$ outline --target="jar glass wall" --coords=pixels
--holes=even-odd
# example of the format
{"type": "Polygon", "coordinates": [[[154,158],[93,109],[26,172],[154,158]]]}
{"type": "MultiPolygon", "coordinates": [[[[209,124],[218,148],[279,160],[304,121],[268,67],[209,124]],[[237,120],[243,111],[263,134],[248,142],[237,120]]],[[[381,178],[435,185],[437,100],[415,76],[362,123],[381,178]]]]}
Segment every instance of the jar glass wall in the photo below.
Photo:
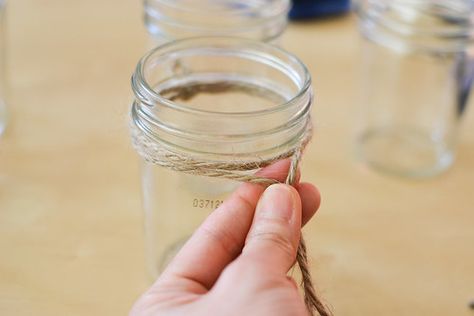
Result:
{"type": "MultiPolygon", "coordinates": [[[[136,97],[131,113],[132,130],[136,130],[146,139],[149,148],[163,148],[177,155],[184,155],[190,159],[228,163],[253,161],[276,156],[295,146],[304,136],[309,122],[312,97],[309,75],[305,67],[298,59],[282,50],[266,44],[241,39],[210,37],[177,41],[154,49],[141,60],[132,79],[132,87],[136,97]]],[[[194,230],[211,211],[219,206],[230,192],[239,184],[230,180],[188,174],[159,166],[159,162],[145,153],[143,165],[143,191],[148,262],[152,275],[156,276],[194,230]]],[[[139,153],[143,154],[143,148],[138,148],[139,153]]]]}
{"type": "Polygon", "coordinates": [[[472,80],[473,68],[473,59],[469,52],[472,40],[472,19],[474,7],[472,1],[455,0],[451,1],[381,1],[365,0],[358,3],[360,28],[365,40],[363,44],[361,65],[363,102],[365,107],[363,114],[364,121],[358,140],[358,151],[361,157],[373,167],[388,172],[411,177],[423,177],[436,174],[448,168],[454,160],[458,122],[466,103],[472,80]]]}
{"type": "Polygon", "coordinates": [[[230,36],[247,38],[267,42],[275,42],[284,30],[287,23],[287,16],[290,6],[290,0],[252,0],[246,1],[226,0],[144,0],[144,22],[150,37],[151,44],[158,44],[177,39],[200,36],[230,36]]]}

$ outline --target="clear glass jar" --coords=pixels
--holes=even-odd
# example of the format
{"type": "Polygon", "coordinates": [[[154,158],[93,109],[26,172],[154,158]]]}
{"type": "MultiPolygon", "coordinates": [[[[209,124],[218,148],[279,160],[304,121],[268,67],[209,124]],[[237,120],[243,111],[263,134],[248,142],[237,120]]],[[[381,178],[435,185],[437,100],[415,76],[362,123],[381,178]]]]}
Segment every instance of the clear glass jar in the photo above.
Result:
{"type": "Polygon", "coordinates": [[[151,37],[150,45],[163,43],[172,40],[200,36],[231,36],[247,38],[267,42],[275,42],[284,30],[287,24],[287,16],[290,6],[290,0],[251,0],[247,1],[229,0],[144,0],[144,19],[145,25],[151,37]]]}
{"type": "MultiPolygon", "coordinates": [[[[196,159],[218,162],[246,162],[275,156],[286,151],[300,141],[310,118],[312,99],[311,79],[306,67],[295,57],[280,49],[267,44],[236,38],[207,37],[176,41],[154,49],[141,59],[132,78],[132,88],[136,97],[131,110],[132,130],[136,129],[154,146],[196,159]]],[[[220,205],[229,193],[237,187],[237,182],[225,179],[191,175],[159,166],[148,157],[147,161],[143,160],[142,171],[146,238],[149,270],[155,277],[207,215],[220,205]]]]}
{"type": "Polygon", "coordinates": [[[6,4],[5,0],[0,0],[0,136],[4,132],[6,125],[7,115],[7,111],[5,101],[5,20],[5,4],[6,4]]]}
{"type": "Polygon", "coordinates": [[[474,2],[465,0],[427,0],[423,1],[409,0],[365,0],[358,3],[358,9],[360,29],[365,39],[362,54],[362,67],[363,101],[365,108],[363,112],[364,121],[357,145],[359,154],[372,167],[395,174],[412,177],[424,177],[434,175],[446,169],[452,164],[455,154],[457,127],[466,102],[472,81],[474,67],[471,47],[473,38],[474,2]]]}

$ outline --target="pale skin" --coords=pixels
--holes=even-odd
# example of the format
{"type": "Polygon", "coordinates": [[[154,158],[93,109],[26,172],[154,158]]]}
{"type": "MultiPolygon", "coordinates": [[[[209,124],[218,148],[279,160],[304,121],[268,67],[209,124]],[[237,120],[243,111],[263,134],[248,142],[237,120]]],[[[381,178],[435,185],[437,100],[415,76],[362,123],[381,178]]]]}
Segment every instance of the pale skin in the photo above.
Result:
{"type": "MultiPolygon", "coordinates": [[[[312,184],[299,182],[293,187],[283,184],[276,184],[266,188],[253,184],[244,183],[212,213],[196,231],[149,290],[142,295],[130,312],[130,316],[170,316],[187,315],[191,316],[224,315],[293,316],[308,315],[302,297],[294,280],[288,276],[288,271],[294,264],[302,227],[314,214],[320,205],[320,196],[318,191],[312,184]]],[[[284,160],[262,170],[260,175],[283,181],[287,173],[290,161],[284,160]]]]}

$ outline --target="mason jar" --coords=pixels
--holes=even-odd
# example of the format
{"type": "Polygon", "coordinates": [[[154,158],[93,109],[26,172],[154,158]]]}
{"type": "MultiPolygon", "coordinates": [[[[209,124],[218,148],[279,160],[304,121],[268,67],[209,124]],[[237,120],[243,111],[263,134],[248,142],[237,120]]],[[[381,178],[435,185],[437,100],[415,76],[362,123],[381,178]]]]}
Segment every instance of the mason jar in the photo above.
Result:
{"type": "Polygon", "coordinates": [[[132,87],[135,97],[131,110],[131,125],[133,144],[142,158],[142,180],[148,265],[152,276],[156,277],[159,273],[208,214],[218,207],[238,185],[237,181],[215,177],[214,173],[233,172],[233,165],[252,167],[242,174],[254,174],[252,164],[274,157],[283,157],[305,137],[311,121],[310,114],[312,102],[311,78],[306,68],[297,58],[281,49],[261,42],[235,38],[205,37],[177,41],[153,49],[140,60],[132,77],[132,87]],[[209,163],[220,167],[204,172],[197,172],[200,166],[209,163]]]}
{"type": "Polygon", "coordinates": [[[0,0],[0,136],[4,132],[6,125],[7,116],[7,112],[5,100],[5,4],[6,4],[5,0],[0,0]]]}
{"type": "Polygon", "coordinates": [[[473,77],[474,66],[472,49],[474,12],[474,2],[465,0],[361,0],[357,5],[360,29],[365,40],[362,47],[361,77],[363,100],[363,122],[357,141],[358,153],[369,165],[383,171],[409,177],[425,177],[435,175],[447,169],[455,159],[457,135],[459,120],[465,108],[473,77]]]}
{"type": "Polygon", "coordinates": [[[275,42],[283,32],[287,24],[287,16],[290,6],[290,0],[252,0],[248,1],[228,0],[144,0],[144,20],[145,26],[150,36],[150,47],[166,42],[187,37],[206,36],[231,36],[247,38],[267,42],[275,42]]]}

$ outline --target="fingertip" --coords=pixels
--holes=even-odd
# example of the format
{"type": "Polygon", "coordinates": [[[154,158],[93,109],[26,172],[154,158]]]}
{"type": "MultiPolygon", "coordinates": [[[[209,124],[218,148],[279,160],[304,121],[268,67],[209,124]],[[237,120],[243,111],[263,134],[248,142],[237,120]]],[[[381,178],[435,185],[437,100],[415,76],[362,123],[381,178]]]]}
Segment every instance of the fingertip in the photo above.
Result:
{"type": "Polygon", "coordinates": [[[300,194],[297,189],[293,186],[285,184],[282,185],[285,185],[288,189],[290,193],[291,191],[291,197],[294,201],[295,209],[292,211],[296,214],[294,214],[295,224],[299,227],[303,226],[302,225],[302,207],[303,207],[301,198],[300,194]]]}
{"type": "Polygon", "coordinates": [[[295,260],[300,236],[301,222],[301,200],[298,192],[294,187],[284,184],[273,184],[267,188],[261,197],[257,205],[252,225],[248,234],[246,242],[240,258],[252,258],[256,265],[267,269],[270,264],[274,269],[280,273],[286,273],[295,260]]]}
{"type": "Polygon", "coordinates": [[[256,212],[256,218],[261,214],[265,214],[264,217],[267,218],[275,216],[276,217],[287,218],[287,220],[297,220],[296,224],[299,225],[301,217],[301,200],[298,191],[293,187],[286,184],[278,183],[270,186],[265,190],[257,205],[256,212]]]}
{"type": "MultiPolygon", "coordinates": [[[[278,161],[258,171],[256,174],[262,177],[265,177],[276,180],[283,183],[286,179],[291,165],[291,159],[287,158],[278,161]]],[[[301,173],[298,167],[295,179],[295,183],[299,183],[301,177],[301,173]]]]}
{"type": "Polygon", "coordinates": [[[283,159],[272,164],[259,170],[256,174],[260,176],[269,178],[274,179],[280,182],[284,181],[288,172],[290,161],[289,159],[283,159]]]}
{"type": "Polygon", "coordinates": [[[295,187],[296,186],[280,183],[282,184],[276,184],[279,185],[286,187],[287,191],[288,189],[290,193],[291,191],[292,198],[297,199],[295,200],[300,200],[300,194],[298,190],[297,191],[297,186],[295,187]]]}
{"type": "Polygon", "coordinates": [[[305,225],[313,216],[319,208],[321,201],[321,196],[319,191],[313,184],[309,183],[299,183],[296,187],[301,199],[302,207],[302,225],[305,225]]]}
{"type": "Polygon", "coordinates": [[[300,183],[301,175],[301,171],[299,167],[297,170],[295,183],[298,184],[300,183]]]}
{"type": "Polygon", "coordinates": [[[291,276],[286,276],[286,278],[291,287],[295,289],[295,290],[299,290],[299,287],[295,279],[291,276]]]}

